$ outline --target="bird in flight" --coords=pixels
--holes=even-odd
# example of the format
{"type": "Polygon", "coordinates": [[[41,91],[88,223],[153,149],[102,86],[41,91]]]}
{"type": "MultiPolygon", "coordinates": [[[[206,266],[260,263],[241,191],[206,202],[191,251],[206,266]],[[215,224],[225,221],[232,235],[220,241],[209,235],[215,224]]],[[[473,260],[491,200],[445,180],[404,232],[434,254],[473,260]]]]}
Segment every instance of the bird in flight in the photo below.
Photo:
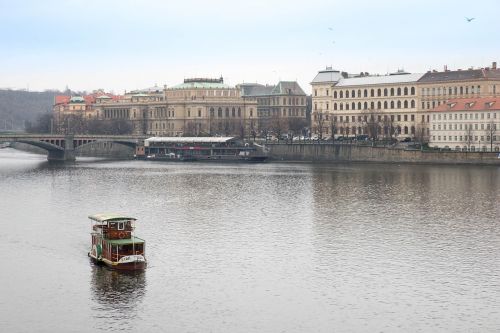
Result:
{"type": "Polygon", "coordinates": [[[471,18],[466,17],[464,18],[468,21],[466,22],[470,22],[476,18],[471,17],[473,18],[471,18]]]}

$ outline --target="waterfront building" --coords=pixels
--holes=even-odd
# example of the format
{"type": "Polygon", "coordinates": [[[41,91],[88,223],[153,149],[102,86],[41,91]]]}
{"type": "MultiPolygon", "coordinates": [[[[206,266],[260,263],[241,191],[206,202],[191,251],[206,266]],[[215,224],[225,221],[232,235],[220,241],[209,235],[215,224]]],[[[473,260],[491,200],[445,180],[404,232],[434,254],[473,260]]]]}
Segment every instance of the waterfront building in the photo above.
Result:
{"type": "Polygon", "coordinates": [[[462,98],[493,97],[500,96],[500,71],[497,67],[497,63],[493,62],[491,67],[475,69],[471,68],[466,70],[459,69],[454,71],[448,70],[446,66],[442,72],[434,70],[426,73],[418,80],[419,92],[419,106],[421,110],[430,110],[444,103],[451,99],[462,98]]]}
{"type": "Polygon", "coordinates": [[[185,79],[183,83],[172,87],[160,88],[156,87],[128,92],[124,95],[119,97],[103,94],[89,98],[85,96],[79,99],[78,108],[73,107],[68,96],[57,96],[54,108],[54,113],[76,116],[83,116],[82,110],[91,113],[92,117],[101,121],[124,129],[125,127],[134,134],[143,134],[155,136],[212,135],[225,135],[248,136],[251,128],[257,124],[257,101],[247,100],[241,97],[239,88],[230,86],[224,83],[223,78],[215,79],[195,78],[185,79]]]}
{"type": "Polygon", "coordinates": [[[311,83],[313,92],[313,107],[311,123],[314,132],[321,136],[330,136],[332,131],[338,135],[353,136],[357,134],[366,134],[374,138],[386,137],[412,137],[424,143],[430,139],[430,116],[428,112],[436,107],[446,103],[451,99],[462,98],[493,97],[500,96],[500,71],[494,61],[491,67],[463,70],[448,70],[446,66],[441,73],[435,70],[422,74],[411,74],[401,70],[387,75],[371,75],[365,72],[355,76],[329,68],[319,72],[311,83]]]}
{"type": "Polygon", "coordinates": [[[242,97],[247,101],[257,101],[257,115],[258,119],[257,126],[253,128],[262,135],[272,132],[277,135],[290,132],[299,133],[309,125],[307,121],[307,95],[296,81],[281,81],[274,85],[263,85],[255,83],[246,83],[238,85],[241,91],[242,97]]]}
{"type": "Polygon", "coordinates": [[[500,97],[477,97],[473,98],[458,98],[447,100],[428,112],[430,116],[430,133],[429,146],[455,150],[468,151],[499,151],[500,147],[500,97]]]}
{"type": "Polygon", "coordinates": [[[370,75],[366,72],[356,76],[350,76],[346,73],[329,68],[319,72],[311,83],[312,87],[312,110],[311,127],[315,133],[322,137],[328,137],[333,135],[352,136],[363,134],[375,138],[399,136],[413,136],[417,133],[419,122],[417,103],[417,82],[424,74],[413,74],[402,71],[386,75],[370,75]]]}
{"type": "Polygon", "coordinates": [[[183,83],[166,89],[165,94],[167,102],[166,114],[156,113],[152,119],[148,134],[172,136],[188,135],[192,136],[209,135],[233,135],[243,137],[250,135],[251,128],[255,126],[257,121],[257,101],[243,99],[239,88],[225,84],[222,77],[218,79],[197,78],[185,79],[183,83]],[[162,130],[165,126],[167,131],[162,130]]]}

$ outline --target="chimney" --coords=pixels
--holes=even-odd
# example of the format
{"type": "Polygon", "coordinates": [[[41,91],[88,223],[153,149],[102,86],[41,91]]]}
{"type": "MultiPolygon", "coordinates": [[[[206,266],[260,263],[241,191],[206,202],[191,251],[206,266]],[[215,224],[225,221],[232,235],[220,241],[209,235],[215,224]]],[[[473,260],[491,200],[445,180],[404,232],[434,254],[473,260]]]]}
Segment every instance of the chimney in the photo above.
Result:
{"type": "Polygon", "coordinates": [[[444,72],[446,72],[448,70],[447,65],[444,65],[444,72]]]}
{"type": "Polygon", "coordinates": [[[495,61],[496,62],[492,62],[492,69],[495,70],[497,69],[497,62],[495,61]]]}

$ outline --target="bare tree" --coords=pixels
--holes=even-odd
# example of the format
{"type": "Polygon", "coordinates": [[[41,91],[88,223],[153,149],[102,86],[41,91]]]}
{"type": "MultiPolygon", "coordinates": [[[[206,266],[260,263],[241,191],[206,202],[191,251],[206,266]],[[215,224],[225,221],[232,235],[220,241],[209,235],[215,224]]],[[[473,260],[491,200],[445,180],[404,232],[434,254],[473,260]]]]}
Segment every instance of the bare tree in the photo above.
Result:
{"type": "Polygon", "coordinates": [[[292,139],[291,139],[293,143],[293,139],[294,135],[302,133],[304,128],[307,127],[307,122],[305,118],[301,118],[293,117],[295,118],[290,118],[288,121],[288,130],[291,135],[292,139]]]}
{"type": "Polygon", "coordinates": [[[315,112],[313,116],[314,122],[314,129],[315,131],[318,135],[318,139],[322,140],[324,128],[326,118],[322,111],[318,111],[320,112],[315,112]]]}
{"type": "Polygon", "coordinates": [[[379,119],[381,113],[374,110],[368,110],[368,111],[364,116],[364,125],[366,132],[370,139],[374,140],[374,141],[378,140],[380,132],[379,127],[380,129],[380,123],[379,119]]]}
{"type": "Polygon", "coordinates": [[[427,134],[427,129],[422,123],[418,123],[415,130],[415,140],[421,144],[422,145],[426,144],[429,142],[429,138],[427,134]]]}
{"type": "Polygon", "coordinates": [[[278,138],[278,142],[281,138],[281,137],[285,130],[285,124],[283,119],[279,116],[273,116],[271,119],[270,125],[271,129],[278,138]]]}
{"type": "Polygon", "coordinates": [[[489,121],[491,122],[487,124],[487,127],[485,133],[487,138],[490,143],[490,151],[493,151],[493,147],[494,137],[496,137],[496,125],[493,121],[489,121]]]}
{"type": "Polygon", "coordinates": [[[337,117],[338,116],[333,116],[330,116],[329,126],[332,140],[332,144],[335,140],[335,133],[336,133],[338,128],[337,117]]]}
{"type": "Polygon", "coordinates": [[[470,147],[472,142],[473,142],[473,135],[472,137],[473,132],[472,128],[472,124],[465,124],[465,132],[464,141],[467,146],[467,150],[470,151],[470,147]]]}

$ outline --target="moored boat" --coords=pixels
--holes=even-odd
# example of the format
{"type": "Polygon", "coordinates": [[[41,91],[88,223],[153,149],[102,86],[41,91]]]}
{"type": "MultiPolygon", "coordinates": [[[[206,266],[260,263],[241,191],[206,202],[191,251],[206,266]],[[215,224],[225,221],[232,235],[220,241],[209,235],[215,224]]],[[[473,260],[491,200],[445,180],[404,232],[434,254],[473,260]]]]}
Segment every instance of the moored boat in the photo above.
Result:
{"type": "Polygon", "coordinates": [[[94,262],[105,265],[113,269],[122,270],[142,270],[146,268],[147,262],[145,256],[145,240],[135,236],[134,235],[135,224],[136,218],[114,213],[102,213],[88,216],[92,224],[92,230],[91,234],[92,240],[92,246],[88,255],[94,262]]]}
{"type": "Polygon", "coordinates": [[[249,143],[242,142],[233,137],[153,137],[145,140],[145,146],[142,151],[148,160],[171,161],[176,161],[223,162],[263,162],[267,160],[267,156],[263,153],[259,153],[259,147],[249,143]]]}

